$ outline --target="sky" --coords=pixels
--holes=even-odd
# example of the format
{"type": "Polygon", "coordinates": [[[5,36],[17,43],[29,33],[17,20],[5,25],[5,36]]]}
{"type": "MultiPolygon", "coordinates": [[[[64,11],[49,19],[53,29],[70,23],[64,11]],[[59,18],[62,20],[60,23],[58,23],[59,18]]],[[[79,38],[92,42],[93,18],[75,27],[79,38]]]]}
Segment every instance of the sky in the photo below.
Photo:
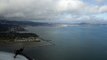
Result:
{"type": "Polygon", "coordinates": [[[51,22],[64,22],[69,23],[76,22],[80,22],[95,23],[107,23],[107,16],[106,18],[107,12],[107,0],[0,0],[0,18],[5,18],[11,20],[23,20],[28,21],[26,20],[36,21],[51,22]]]}

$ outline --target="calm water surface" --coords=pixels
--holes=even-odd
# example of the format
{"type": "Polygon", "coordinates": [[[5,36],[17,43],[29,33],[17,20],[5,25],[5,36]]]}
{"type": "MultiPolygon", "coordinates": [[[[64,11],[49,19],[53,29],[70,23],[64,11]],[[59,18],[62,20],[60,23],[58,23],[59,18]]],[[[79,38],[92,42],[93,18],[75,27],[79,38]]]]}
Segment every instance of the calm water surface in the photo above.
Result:
{"type": "MultiPolygon", "coordinates": [[[[107,26],[105,25],[94,26],[90,25],[92,26],[79,26],[63,27],[27,27],[28,31],[31,32],[38,34],[41,37],[45,39],[52,40],[55,44],[55,46],[50,46],[38,47],[34,47],[26,48],[24,52],[26,54],[29,56],[33,57],[34,58],[38,58],[40,60],[107,60],[107,26]]],[[[11,52],[14,49],[10,48],[1,47],[0,49],[2,52],[2,50],[11,52]]]]}

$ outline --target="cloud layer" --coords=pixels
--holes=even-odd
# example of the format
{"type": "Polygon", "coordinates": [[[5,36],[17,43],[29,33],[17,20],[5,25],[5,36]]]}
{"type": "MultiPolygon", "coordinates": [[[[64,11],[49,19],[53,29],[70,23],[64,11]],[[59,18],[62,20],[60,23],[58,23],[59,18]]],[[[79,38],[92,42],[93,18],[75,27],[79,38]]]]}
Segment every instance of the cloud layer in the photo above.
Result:
{"type": "Polygon", "coordinates": [[[0,16],[5,17],[3,18],[8,18],[13,19],[11,18],[18,19],[29,19],[33,20],[31,19],[36,20],[63,20],[67,21],[69,20],[71,22],[75,20],[79,21],[82,20],[80,21],[89,20],[96,20],[94,19],[98,20],[100,19],[106,21],[106,19],[95,17],[99,14],[103,14],[107,13],[107,5],[106,5],[107,3],[104,2],[107,0],[94,0],[90,1],[84,0],[0,0],[0,16]]]}

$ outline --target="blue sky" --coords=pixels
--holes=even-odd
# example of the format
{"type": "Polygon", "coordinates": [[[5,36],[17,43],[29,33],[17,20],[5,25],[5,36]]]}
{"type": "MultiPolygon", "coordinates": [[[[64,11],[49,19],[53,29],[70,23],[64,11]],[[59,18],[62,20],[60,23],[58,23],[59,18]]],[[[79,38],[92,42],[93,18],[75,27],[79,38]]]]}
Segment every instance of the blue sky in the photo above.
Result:
{"type": "Polygon", "coordinates": [[[107,12],[107,0],[0,0],[0,16],[2,16],[2,17],[14,20],[31,20],[36,21],[51,22],[66,22],[70,23],[75,22],[83,22],[96,23],[94,22],[98,23],[107,22],[107,16],[106,18],[107,12]]]}
{"type": "Polygon", "coordinates": [[[94,15],[98,18],[99,18],[107,20],[107,13],[102,13],[104,14],[100,14],[94,15]]]}

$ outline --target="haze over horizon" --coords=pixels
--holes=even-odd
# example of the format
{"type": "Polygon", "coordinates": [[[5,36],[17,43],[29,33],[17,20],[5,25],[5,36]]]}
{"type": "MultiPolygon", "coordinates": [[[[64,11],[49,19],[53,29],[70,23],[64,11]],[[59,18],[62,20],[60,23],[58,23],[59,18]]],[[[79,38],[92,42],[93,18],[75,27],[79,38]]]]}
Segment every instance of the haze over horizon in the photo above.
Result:
{"type": "Polygon", "coordinates": [[[107,23],[107,16],[106,18],[107,12],[107,0],[0,0],[0,18],[5,18],[11,20],[22,20],[27,21],[25,20],[30,21],[28,20],[33,21],[51,22],[63,22],[67,23],[80,22],[95,23],[107,23]]]}

